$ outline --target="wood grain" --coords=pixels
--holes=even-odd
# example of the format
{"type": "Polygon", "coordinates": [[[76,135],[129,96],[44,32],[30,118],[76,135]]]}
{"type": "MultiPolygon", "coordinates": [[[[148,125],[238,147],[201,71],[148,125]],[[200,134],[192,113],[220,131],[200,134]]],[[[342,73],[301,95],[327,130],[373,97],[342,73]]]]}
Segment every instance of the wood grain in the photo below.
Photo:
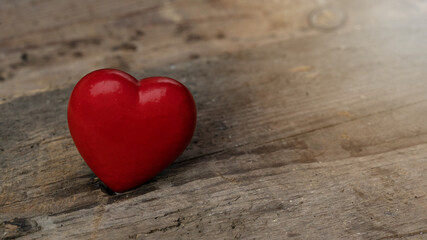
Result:
{"type": "Polygon", "coordinates": [[[109,5],[96,2],[46,1],[3,2],[0,6],[1,48],[0,67],[5,78],[0,84],[0,141],[0,238],[45,239],[424,239],[427,233],[427,135],[426,56],[425,3],[420,1],[328,1],[321,2],[255,1],[128,1],[109,5]],[[198,110],[198,124],[194,138],[182,156],[155,178],[137,189],[111,197],[100,190],[96,178],[78,154],[68,132],[66,117],[67,101],[75,82],[86,72],[100,66],[122,68],[137,77],[164,75],[178,79],[186,85],[194,95],[198,110]],[[12,8],[23,17],[7,17],[12,8]],[[38,18],[39,24],[30,28],[27,22],[38,18]]]}

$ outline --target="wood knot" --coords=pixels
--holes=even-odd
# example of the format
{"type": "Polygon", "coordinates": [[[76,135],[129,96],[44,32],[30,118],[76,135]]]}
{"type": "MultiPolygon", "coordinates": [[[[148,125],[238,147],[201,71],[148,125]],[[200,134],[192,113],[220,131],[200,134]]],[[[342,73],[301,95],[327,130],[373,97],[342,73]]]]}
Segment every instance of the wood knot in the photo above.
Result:
{"type": "Polygon", "coordinates": [[[41,229],[38,225],[36,221],[30,219],[22,218],[14,218],[14,219],[7,221],[2,222],[0,225],[0,235],[2,239],[13,239],[27,235],[38,231],[41,229]]]}

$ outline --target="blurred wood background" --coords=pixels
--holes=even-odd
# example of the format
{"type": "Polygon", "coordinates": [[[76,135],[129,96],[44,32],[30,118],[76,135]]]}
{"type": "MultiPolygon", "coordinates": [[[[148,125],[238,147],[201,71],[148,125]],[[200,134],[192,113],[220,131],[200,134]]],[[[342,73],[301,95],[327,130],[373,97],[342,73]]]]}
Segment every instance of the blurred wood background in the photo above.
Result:
{"type": "Polygon", "coordinates": [[[47,239],[426,239],[427,229],[427,27],[427,1],[417,0],[339,0],[296,1],[286,0],[181,0],[109,1],[0,0],[0,239],[47,239]],[[198,124],[194,138],[185,153],[161,174],[139,188],[119,195],[109,196],[101,191],[93,174],[80,157],[69,135],[66,119],[67,100],[74,85],[87,72],[104,67],[119,68],[139,78],[162,74],[180,80],[193,92],[198,108],[198,124]]]}

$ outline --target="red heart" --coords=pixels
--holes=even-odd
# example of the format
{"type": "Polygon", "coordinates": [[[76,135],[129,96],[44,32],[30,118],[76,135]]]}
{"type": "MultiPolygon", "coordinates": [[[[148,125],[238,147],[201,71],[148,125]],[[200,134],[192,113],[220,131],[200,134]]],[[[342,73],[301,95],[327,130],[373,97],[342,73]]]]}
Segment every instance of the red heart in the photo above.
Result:
{"type": "Polygon", "coordinates": [[[170,164],[183,152],[190,141],[194,131],[196,122],[196,107],[192,96],[185,86],[173,79],[164,77],[154,77],[138,80],[126,73],[115,69],[101,69],[88,74],[77,83],[70,97],[68,108],[68,123],[71,135],[80,154],[95,174],[111,189],[116,192],[121,192],[129,190],[140,185],[157,174],[170,164]]]}

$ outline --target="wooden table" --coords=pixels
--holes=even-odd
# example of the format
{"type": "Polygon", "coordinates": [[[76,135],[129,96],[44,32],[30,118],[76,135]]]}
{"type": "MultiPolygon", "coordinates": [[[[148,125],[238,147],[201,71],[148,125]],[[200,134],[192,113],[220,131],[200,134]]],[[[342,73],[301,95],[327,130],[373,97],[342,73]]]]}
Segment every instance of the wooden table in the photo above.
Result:
{"type": "Polygon", "coordinates": [[[427,2],[419,0],[292,1],[288,0],[183,0],[107,1],[1,0],[0,9],[0,239],[55,239],[427,239],[427,2]],[[139,78],[156,75],[170,76],[183,82],[193,92],[198,108],[198,125],[192,141],[185,153],[157,177],[137,189],[111,197],[101,191],[96,178],[79,155],[68,132],[66,113],[68,98],[75,83],[85,74],[95,69],[106,67],[120,68],[139,78]]]}

